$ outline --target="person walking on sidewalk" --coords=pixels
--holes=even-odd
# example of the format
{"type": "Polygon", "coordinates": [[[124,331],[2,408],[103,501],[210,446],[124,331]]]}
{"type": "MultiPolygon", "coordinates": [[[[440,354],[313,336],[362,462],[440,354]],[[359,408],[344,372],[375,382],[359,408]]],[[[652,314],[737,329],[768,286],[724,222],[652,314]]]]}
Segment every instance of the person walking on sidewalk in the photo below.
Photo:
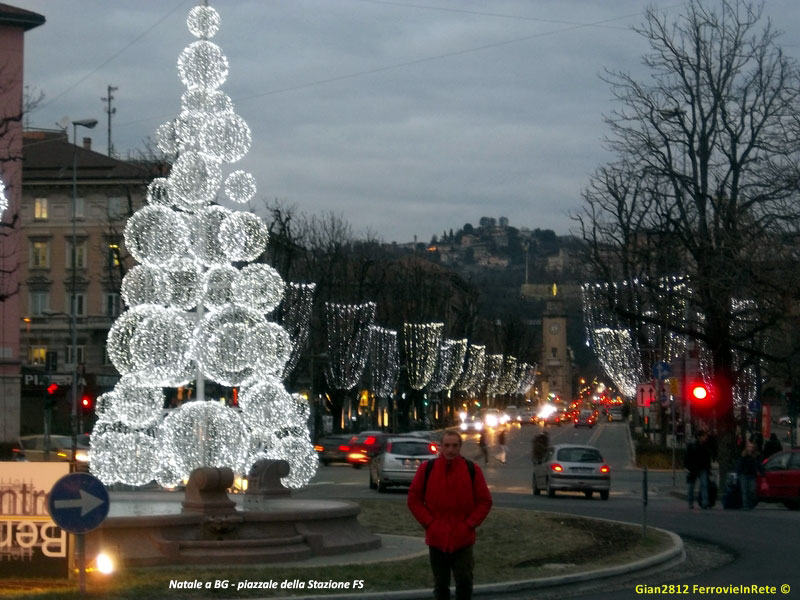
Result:
{"type": "Polygon", "coordinates": [[[484,464],[488,465],[489,461],[489,457],[488,448],[485,436],[482,431],[479,436],[478,445],[482,456],[484,460],[484,464]]]}
{"type": "Polygon", "coordinates": [[[503,464],[505,464],[507,459],[506,433],[504,428],[499,431],[498,436],[499,453],[498,460],[503,464]]]}
{"type": "Polygon", "coordinates": [[[752,439],[747,441],[741,455],[737,461],[736,470],[742,497],[742,508],[745,510],[752,510],[757,503],[757,491],[756,487],[757,475],[762,469],[760,456],[757,451],[756,444],[752,439]]]}
{"type": "Polygon", "coordinates": [[[473,549],[476,539],[476,529],[488,515],[492,505],[492,498],[481,469],[475,464],[461,457],[462,437],[456,431],[444,431],[440,446],[440,455],[436,458],[422,463],[418,469],[409,489],[407,504],[414,517],[425,528],[425,541],[429,548],[429,557],[434,579],[434,600],[449,600],[451,572],[456,584],[456,600],[470,600],[472,596],[474,560],[473,549]]]}
{"type": "Polygon", "coordinates": [[[694,506],[695,483],[699,483],[699,503],[702,508],[709,508],[708,485],[712,459],[712,455],[708,433],[701,429],[697,434],[696,439],[687,446],[685,458],[685,467],[688,471],[687,477],[688,491],[688,505],[691,510],[694,506]]]}

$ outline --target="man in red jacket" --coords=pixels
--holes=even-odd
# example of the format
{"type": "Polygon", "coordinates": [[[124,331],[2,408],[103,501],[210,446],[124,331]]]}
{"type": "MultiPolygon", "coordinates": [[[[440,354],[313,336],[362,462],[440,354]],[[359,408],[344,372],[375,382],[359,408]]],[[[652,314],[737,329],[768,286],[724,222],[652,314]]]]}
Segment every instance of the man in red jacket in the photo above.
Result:
{"type": "Polygon", "coordinates": [[[472,597],[474,560],[473,548],[476,538],[475,530],[484,520],[492,507],[492,498],[481,470],[476,464],[470,464],[460,455],[462,443],[461,435],[454,431],[445,431],[442,437],[439,457],[433,460],[431,469],[426,461],[419,467],[410,487],[408,497],[408,506],[415,518],[426,529],[426,543],[429,547],[429,555],[434,578],[434,599],[439,600],[449,600],[451,570],[456,584],[456,600],[468,600],[472,597]]]}

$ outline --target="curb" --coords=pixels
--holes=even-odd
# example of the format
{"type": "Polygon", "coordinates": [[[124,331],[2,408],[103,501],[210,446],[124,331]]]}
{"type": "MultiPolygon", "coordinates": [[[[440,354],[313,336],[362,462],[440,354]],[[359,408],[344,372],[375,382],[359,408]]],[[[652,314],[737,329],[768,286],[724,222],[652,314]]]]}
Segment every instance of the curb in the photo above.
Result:
{"type": "MultiPolygon", "coordinates": [[[[651,527],[649,529],[666,534],[672,541],[672,546],[658,554],[626,564],[576,573],[547,577],[490,584],[474,585],[473,596],[477,597],[531,590],[539,590],[553,587],[586,582],[592,580],[599,580],[650,569],[676,560],[681,563],[686,557],[683,541],[677,534],[663,529],[651,527]]],[[[428,600],[431,596],[431,589],[416,589],[416,590],[369,592],[354,594],[321,594],[302,596],[284,596],[260,600],[380,600],[384,599],[399,600],[428,600]]]]}

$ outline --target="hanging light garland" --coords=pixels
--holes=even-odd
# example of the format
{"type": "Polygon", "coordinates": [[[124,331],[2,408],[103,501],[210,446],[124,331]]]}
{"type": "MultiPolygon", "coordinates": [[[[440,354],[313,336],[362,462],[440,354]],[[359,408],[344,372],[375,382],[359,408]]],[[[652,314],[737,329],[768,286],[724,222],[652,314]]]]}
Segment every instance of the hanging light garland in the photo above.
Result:
{"type": "Polygon", "coordinates": [[[180,52],[177,73],[187,89],[182,95],[180,116],[158,127],[155,139],[161,151],[178,154],[168,177],[155,179],[147,188],[147,204],[128,219],[124,233],[125,245],[138,264],[125,275],[121,290],[127,309],[110,328],[107,345],[110,360],[123,376],[113,391],[101,396],[97,404],[98,421],[92,436],[89,467],[106,483],[146,484],[154,479],[163,485],[175,485],[200,466],[227,466],[245,475],[256,458],[281,456],[291,463],[288,480],[293,488],[306,485],[316,469],[316,456],[308,434],[308,405],[302,398],[289,395],[279,379],[292,353],[293,341],[283,327],[266,319],[284,297],[284,282],[272,267],[262,264],[231,265],[255,260],[265,251],[269,229],[259,216],[212,205],[222,186],[229,200],[246,204],[256,193],[255,177],[241,169],[224,176],[223,167],[244,157],[252,144],[250,128],[234,111],[232,100],[218,88],[226,81],[229,63],[219,47],[208,40],[219,30],[219,14],[209,6],[195,6],[186,20],[190,32],[199,39],[180,52]],[[207,378],[225,386],[242,386],[240,409],[235,410],[200,397],[177,408],[162,419],[163,388],[184,385],[207,378]]]}
{"type": "Polygon", "coordinates": [[[375,317],[376,305],[372,302],[358,305],[350,305],[325,303],[328,360],[325,372],[328,384],[334,389],[349,390],[357,384],[365,368],[369,352],[370,327],[375,317]]]}
{"type": "Polygon", "coordinates": [[[281,374],[281,379],[286,380],[295,369],[308,339],[310,331],[310,321],[316,284],[311,284],[289,282],[287,285],[277,318],[277,322],[282,326],[292,340],[292,352],[281,374]]]}
{"type": "Polygon", "coordinates": [[[6,210],[7,210],[9,203],[6,193],[5,185],[1,176],[0,179],[0,219],[2,219],[6,210]]]}
{"type": "Polygon", "coordinates": [[[486,355],[483,383],[483,387],[484,391],[487,396],[492,396],[498,393],[498,386],[503,368],[504,356],[501,354],[486,355]]]}
{"type": "Polygon", "coordinates": [[[371,389],[376,396],[384,398],[389,397],[393,394],[399,375],[400,369],[399,350],[396,331],[376,326],[371,326],[370,341],[370,352],[369,359],[370,369],[371,389]]]}
{"type": "Polygon", "coordinates": [[[469,393],[477,390],[482,386],[484,375],[485,362],[486,358],[484,345],[469,344],[463,372],[456,385],[456,389],[469,393]]]}
{"type": "Polygon", "coordinates": [[[433,375],[439,355],[439,350],[441,343],[444,323],[428,323],[420,324],[404,323],[404,341],[405,359],[409,384],[414,389],[421,390],[429,383],[433,375]]]}

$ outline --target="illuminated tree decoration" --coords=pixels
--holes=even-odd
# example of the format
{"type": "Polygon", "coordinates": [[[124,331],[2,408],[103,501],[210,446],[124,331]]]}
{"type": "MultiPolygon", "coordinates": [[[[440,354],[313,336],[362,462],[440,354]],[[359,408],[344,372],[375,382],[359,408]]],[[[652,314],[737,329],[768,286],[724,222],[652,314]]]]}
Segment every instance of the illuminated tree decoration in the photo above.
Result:
{"type": "Polygon", "coordinates": [[[371,389],[376,396],[384,398],[390,397],[393,393],[399,376],[400,369],[399,350],[396,331],[372,325],[371,328],[369,357],[371,389]]]}
{"type": "Polygon", "coordinates": [[[436,367],[434,374],[426,389],[432,392],[436,392],[452,389],[455,383],[462,372],[467,343],[467,339],[459,340],[445,339],[441,345],[436,367]]]}
{"type": "Polygon", "coordinates": [[[440,323],[414,324],[404,323],[404,342],[405,360],[409,385],[414,389],[421,390],[431,381],[438,360],[444,324],[440,323]]]}
{"type": "Polygon", "coordinates": [[[154,180],[148,188],[146,205],[129,218],[124,233],[126,247],[139,263],[123,279],[122,295],[128,308],[111,327],[107,343],[108,356],[123,377],[111,392],[102,395],[96,406],[98,421],[91,437],[90,467],[106,484],[118,482],[139,486],[154,480],[169,487],[188,477],[193,469],[204,466],[227,466],[244,475],[257,458],[286,458],[292,469],[284,483],[296,488],[308,484],[318,461],[308,432],[309,405],[302,397],[289,395],[280,379],[292,354],[293,341],[282,327],[266,318],[282,300],[285,285],[275,269],[265,264],[232,265],[257,259],[267,245],[268,227],[258,216],[212,205],[224,186],[229,199],[243,203],[255,195],[255,178],[240,169],[223,178],[224,165],[239,160],[251,147],[250,127],[235,112],[230,98],[217,89],[227,78],[229,64],[219,47],[207,40],[219,29],[219,13],[206,5],[192,8],[187,21],[190,32],[201,39],[189,45],[178,58],[178,73],[188,89],[182,94],[180,116],[158,128],[156,138],[160,149],[179,154],[168,177],[154,180]],[[203,392],[205,378],[225,386],[241,386],[240,407],[235,409],[205,399],[203,392]],[[164,388],[185,385],[196,381],[197,398],[163,415],[164,388]]]}
{"type": "Polygon", "coordinates": [[[535,382],[537,368],[537,364],[531,365],[520,361],[517,366],[517,377],[516,377],[518,384],[514,394],[524,395],[528,392],[535,382]]]}
{"type": "Polygon", "coordinates": [[[479,389],[482,385],[484,377],[485,362],[486,358],[484,345],[469,344],[464,369],[461,376],[455,386],[457,390],[464,391],[468,393],[479,389]]]}
{"type": "Polygon", "coordinates": [[[325,373],[328,384],[334,389],[343,390],[352,389],[358,382],[365,368],[369,352],[370,326],[374,320],[376,308],[375,303],[369,302],[364,304],[352,305],[325,303],[328,361],[325,373]]]}
{"type": "Polygon", "coordinates": [[[310,328],[310,321],[316,284],[312,283],[308,284],[289,282],[286,287],[283,299],[276,315],[276,320],[289,335],[292,341],[292,351],[281,375],[281,379],[286,380],[295,369],[308,339],[310,328]]]}
{"type": "Polygon", "coordinates": [[[500,380],[503,370],[504,356],[501,354],[486,355],[483,385],[483,388],[487,396],[492,396],[498,393],[500,380]]]}
{"type": "Polygon", "coordinates": [[[517,359],[513,356],[509,355],[504,357],[500,376],[496,385],[496,393],[501,394],[510,394],[517,386],[517,359]]]}

